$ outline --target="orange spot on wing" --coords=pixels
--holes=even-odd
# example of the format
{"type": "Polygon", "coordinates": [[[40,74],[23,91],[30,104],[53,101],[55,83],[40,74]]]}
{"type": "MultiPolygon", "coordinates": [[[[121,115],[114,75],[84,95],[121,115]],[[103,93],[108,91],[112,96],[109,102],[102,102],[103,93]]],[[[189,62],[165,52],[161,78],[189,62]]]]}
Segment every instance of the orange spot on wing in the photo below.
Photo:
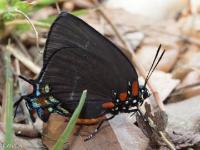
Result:
{"type": "Polygon", "coordinates": [[[112,109],[114,107],[114,103],[112,102],[105,102],[107,103],[103,103],[102,106],[103,108],[108,109],[112,109]]]}
{"type": "Polygon", "coordinates": [[[46,102],[45,98],[38,98],[37,102],[42,105],[45,105],[46,103],[46,102]]]}
{"type": "Polygon", "coordinates": [[[138,81],[133,81],[132,86],[132,95],[134,96],[138,96],[139,90],[139,88],[138,81]]]}
{"type": "Polygon", "coordinates": [[[127,93],[125,91],[124,93],[120,93],[119,96],[120,101],[126,101],[127,97],[127,93]]]}

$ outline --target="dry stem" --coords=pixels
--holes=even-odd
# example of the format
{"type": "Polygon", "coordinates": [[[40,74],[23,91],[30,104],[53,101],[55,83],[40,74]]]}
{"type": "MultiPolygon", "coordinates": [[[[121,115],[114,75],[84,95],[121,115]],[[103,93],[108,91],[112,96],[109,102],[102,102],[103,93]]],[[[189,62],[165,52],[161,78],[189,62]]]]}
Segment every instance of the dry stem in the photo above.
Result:
{"type": "Polygon", "coordinates": [[[11,53],[13,55],[22,63],[34,73],[37,74],[40,72],[40,67],[35,64],[31,61],[18,50],[13,48],[14,47],[8,46],[7,47],[7,51],[8,49],[11,53]]]}
{"type": "Polygon", "coordinates": [[[36,39],[36,45],[39,50],[39,38],[38,33],[34,25],[28,16],[23,12],[17,9],[16,8],[14,12],[18,13],[24,16],[31,25],[35,33],[36,39]]]}
{"type": "MultiPolygon", "coordinates": [[[[24,20],[20,19],[16,19],[16,20],[5,22],[5,26],[12,26],[20,24],[28,24],[30,23],[26,21],[28,20],[22,19],[24,20]]],[[[36,21],[32,21],[33,25],[36,26],[44,28],[49,28],[50,26],[50,24],[42,22],[36,21]]]]}
{"type": "Polygon", "coordinates": [[[170,143],[168,139],[167,139],[162,131],[159,131],[159,133],[163,141],[164,142],[165,142],[170,150],[176,150],[174,146],[170,143]]]}
{"type": "Polygon", "coordinates": [[[61,10],[59,6],[58,2],[54,3],[56,4],[56,8],[59,15],[61,12],[61,10]]]}
{"type": "Polygon", "coordinates": [[[21,41],[18,37],[19,36],[14,35],[16,34],[11,34],[12,37],[16,42],[20,49],[26,56],[26,58],[27,56],[30,60],[31,58],[27,50],[21,41]]]}
{"type": "Polygon", "coordinates": [[[187,35],[178,34],[162,30],[159,29],[154,27],[147,28],[145,27],[146,28],[141,28],[142,30],[147,29],[145,30],[149,30],[153,32],[157,32],[161,34],[164,34],[170,36],[177,37],[184,41],[191,43],[195,45],[200,46],[200,40],[196,38],[187,36],[187,35]]]}

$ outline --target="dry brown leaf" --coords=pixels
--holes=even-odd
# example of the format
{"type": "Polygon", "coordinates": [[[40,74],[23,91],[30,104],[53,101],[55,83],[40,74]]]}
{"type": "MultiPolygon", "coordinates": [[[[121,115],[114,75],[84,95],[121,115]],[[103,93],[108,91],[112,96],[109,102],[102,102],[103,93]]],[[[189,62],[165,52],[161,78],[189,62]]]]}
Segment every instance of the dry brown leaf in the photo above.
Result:
{"type": "Polygon", "coordinates": [[[143,115],[138,112],[136,114],[136,120],[139,128],[141,129],[145,136],[151,139],[153,133],[153,129],[152,128],[149,124],[148,119],[146,115],[143,115]]]}
{"type": "Polygon", "coordinates": [[[178,23],[179,23],[179,25],[183,33],[184,34],[192,36],[198,38],[200,37],[199,31],[200,29],[200,18],[199,14],[194,14],[196,15],[192,15],[185,17],[181,18],[178,23]]]}
{"type": "Polygon", "coordinates": [[[147,148],[149,140],[148,140],[139,128],[133,125],[133,122],[136,122],[131,119],[130,118],[130,114],[125,114],[123,113],[118,115],[113,119],[108,122],[110,123],[115,134],[117,138],[119,143],[120,143],[121,147],[123,150],[130,149],[134,147],[134,149],[142,150],[147,148]]]}
{"type": "Polygon", "coordinates": [[[175,145],[177,150],[182,149],[192,149],[196,150],[200,149],[200,134],[198,133],[190,132],[183,130],[181,131],[177,131],[179,132],[173,131],[169,132],[170,137],[171,137],[173,142],[175,145]]]}
{"type": "Polygon", "coordinates": [[[200,73],[196,71],[191,71],[191,72],[186,75],[186,76],[177,88],[178,89],[174,91],[170,96],[168,100],[168,102],[175,102],[189,98],[195,96],[200,95],[200,86],[196,84],[200,83],[200,73]],[[192,86],[193,85],[195,86],[192,86]]]}
{"type": "Polygon", "coordinates": [[[199,48],[196,46],[190,46],[187,51],[187,52],[182,55],[179,60],[175,67],[175,69],[173,71],[173,76],[174,78],[183,79],[187,74],[189,72],[195,68],[200,68],[200,60],[199,62],[200,55],[199,48]]]}
{"type": "Polygon", "coordinates": [[[64,130],[67,124],[67,122],[65,122],[66,118],[60,115],[56,114],[51,114],[49,119],[48,122],[44,124],[43,129],[43,133],[42,140],[43,144],[47,146],[50,150],[56,142],[56,141],[64,130]]]}
{"type": "MultiPolygon", "coordinates": [[[[121,148],[113,131],[110,126],[108,122],[105,122],[102,126],[99,131],[95,136],[95,137],[90,140],[84,143],[84,139],[92,133],[96,129],[97,125],[89,125],[91,126],[81,125],[83,126],[76,125],[72,135],[67,143],[66,141],[65,148],[70,148],[70,150],[86,150],[86,149],[90,150],[94,149],[98,150],[105,149],[109,146],[112,149],[121,150],[121,148]]],[[[48,122],[44,126],[42,141],[50,150],[60,135],[61,135],[66,127],[67,124],[66,119],[68,119],[57,114],[52,114],[50,117],[48,122]]]]}
{"type": "Polygon", "coordinates": [[[159,132],[160,131],[166,132],[165,131],[168,121],[168,117],[166,113],[166,112],[159,110],[153,113],[151,112],[151,108],[150,103],[149,105],[146,101],[145,106],[146,113],[145,111],[145,116],[149,118],[153,121],[154,127],[153,127],[155,131],[159,132]]]}
{"type": "Polygon", "coordinates": [[[198,82],[200,82],[200,72],[194,71],[190,71],[192,72],[188,73],[186,77],[185,77],[177,88],[182,88],[182,87],[194,84],[198,82]]]}
{"type": "Polygon", "coordinates": [[[169,104],[164,107],[166,107],[166,111],[168,115],[169,119],[168,120],[168,124],[167,129],[170,129],[176,131],[182,130],[186,131],[195,132],[198,127],[199,129],[199,124],[196,123],[198,122],[200,115],[200,110],[199,112],[200,104],[199,102],[200,96],[196,96],[191,98],[180,102],[174,103],[169,104]]]}
{"type": "Polygon", "coordinates": [[[161,111],[156,111],[154,114],[154,119],[153,119],[155,124],[158,131],[165,131],[168,121],[168,117],[166,113],[167,112],[161,111]]]}

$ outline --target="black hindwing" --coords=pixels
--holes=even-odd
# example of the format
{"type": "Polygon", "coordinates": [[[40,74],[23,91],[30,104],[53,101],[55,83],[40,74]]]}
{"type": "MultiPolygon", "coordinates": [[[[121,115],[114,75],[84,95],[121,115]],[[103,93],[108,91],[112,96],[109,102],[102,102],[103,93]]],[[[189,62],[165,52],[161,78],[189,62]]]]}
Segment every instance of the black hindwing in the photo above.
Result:
{"type": "Polygon", "coordinates": [[[128,81],[132,82],[138,79],[136,71],[127,58],[115,45],[79,18],[67,13],[62,12],[53,24],[50,30],[45,48],[43,59],[44,61],[43,68],[37,80],[42,84],[49,84],[50,86],[52,95],[62,103],[62,106],[71,112],[73,112],[77,105],[81,94],[84,89],[88,89],[88,94],[85,106],[81,114],[81,118],[94,118],[104,112],[101,107],[102,103],[112,100],[112,90],[116,90],[120,92],[124,92],[127,91],[127,87],[128,81]]]}

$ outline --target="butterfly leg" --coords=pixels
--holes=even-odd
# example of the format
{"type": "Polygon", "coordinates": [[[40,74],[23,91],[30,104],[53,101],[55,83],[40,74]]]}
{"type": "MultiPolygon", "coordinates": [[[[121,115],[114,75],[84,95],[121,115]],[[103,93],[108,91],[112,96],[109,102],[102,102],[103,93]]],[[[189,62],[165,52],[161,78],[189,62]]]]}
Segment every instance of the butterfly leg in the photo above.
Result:
{"type": "Polygon", "coordinates": [[[14,111],[14,119],[16,117],[17,111],[18,108],[20,103],[24,98],[22,95],[18,101],[14,103],[15,110],[14,111]]]}
{"type": "Polygon", "coordinates": [[[137,107],[136,109],[127,110],[126,113],[133,113],[129,116],[131,117],[138,111],[137,107]]]}
{"type": "Polygon", "coordinates": [[[87,141],[93,138],[98,132],[100,128],[104,122],[112,119],[116,116],[114,115],[111,116],[111,117],[104,119],[99,123],[97,127],[92,134],[91,134],[87,137],[85,137],[87,138],[83,140],[86,141],[87,141]]]}

